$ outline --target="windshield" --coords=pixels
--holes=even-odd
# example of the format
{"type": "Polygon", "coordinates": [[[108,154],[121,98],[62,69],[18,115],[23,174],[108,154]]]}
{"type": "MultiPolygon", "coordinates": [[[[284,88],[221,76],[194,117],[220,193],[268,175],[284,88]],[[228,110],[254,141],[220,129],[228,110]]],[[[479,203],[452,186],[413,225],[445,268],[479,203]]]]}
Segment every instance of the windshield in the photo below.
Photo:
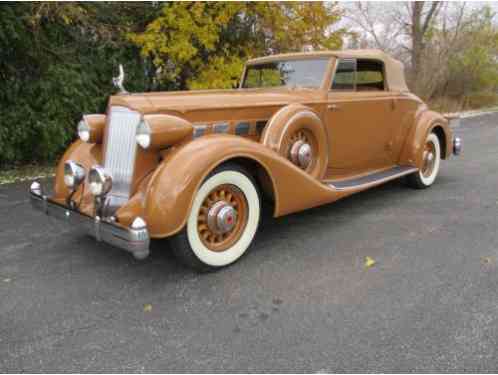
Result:
{"type": "Polygon", "coordinates": [[[322,81],[327,68],[329,58],[322,58],[318,59],[285,60],[252,65],[247,66],[242,88],[258,88],[284,86],[291,87],[306,87],[317,88],[321,87],[322,81]]]}

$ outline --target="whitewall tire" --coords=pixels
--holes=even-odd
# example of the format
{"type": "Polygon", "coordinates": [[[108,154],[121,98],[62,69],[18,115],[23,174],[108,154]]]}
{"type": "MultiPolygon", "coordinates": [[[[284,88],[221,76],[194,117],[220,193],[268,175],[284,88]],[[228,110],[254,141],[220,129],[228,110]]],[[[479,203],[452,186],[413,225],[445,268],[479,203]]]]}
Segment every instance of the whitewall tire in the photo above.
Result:
{"type": "Polygon", "coordinates": [[[253,177],[237,164],[228,163],[217,168],[208,176],[194,196],[193,203],[184,229],[171,239],[171,244],[176,257],[186,265],[199,270],[208,270],[226,266],[238,260],[250,246],[257,231],[260,219],[261,203],[260,195],[253,177]]]}
{"type": "Polygon", "coordinates": [[[441,145],[438,136],[434,133],[430,133],[425,142],[422,157],[422,167],[415,173],[407,176],[408,185],[413,188],[422,189],[430,187],[435,181],[439,172],[441,160],[441,145]]]}

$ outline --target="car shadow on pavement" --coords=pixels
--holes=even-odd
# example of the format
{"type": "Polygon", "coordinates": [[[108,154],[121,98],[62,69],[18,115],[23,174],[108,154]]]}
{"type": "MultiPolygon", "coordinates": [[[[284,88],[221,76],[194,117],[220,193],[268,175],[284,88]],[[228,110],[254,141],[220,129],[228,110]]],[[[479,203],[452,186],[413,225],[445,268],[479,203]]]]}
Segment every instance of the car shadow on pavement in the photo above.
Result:
{"type": "MultiPolygon", "coordinates": [[[[334,235],[329,228],[339,228],[358,218],[362,215],[374,213],[376,209],[381,209],[405,199],[413,195],[414,190],[405,187],[401,181],[392,181],[385,184],[340,200],[336,202],[278,218],[272,218],[272,206],[264,205],[261,225],[253,244],[245,256],[233,265],[219,270],[213,273],[236,272],[241,267],[248,268],[255,267],[255,272],[260,265],[260,257],[266,250],[275,250],[276,258],[283,255],[290,255],[298,253],[307,241],[302,237],[311,238],[318,236],[323,236],[324,226],[333,239],[334,235]],[[294,243],[294,247],[286,246],[286,243],[294,243]],[[290,252],[285,254],[281,252],[290,252]]],[[[76,240],[79,244],[78,248],[71,250],[84,252],[82,256],[93,258],[97,264],[108,263],[110,268],[128,267],[133,268],[134,279],[138,279],[145,276],[159,279],[163,282],[169,280],[173,282],[179,278],[192,276],[201,277],[196,272],[185,267],[176,260],[169,247],[167,240],[154,240],[151,245],[151,254],[145,260],[136,260],[128,253],[105,244],[96,242],[92,237],[80,235],[76,240]]],[[[451,183],[450,179],[441,176],[440,184],[451,183]]],[[[264,259],[274,256],[267,253],[264,259]]]]}
{"type": "Polygon", "coordinates": [[[404,190],[408,195],[412,190],[405,187],[401,181],[392,181],[387,183],[339,200],[334,202],[295,213],[278,218],[273,218],[271,210],[267,208],[266,214],[263,218],[258,235],[259,239],[268,239],[274,236],[278,237],[279,230],[284,230],[291,225],[297,227],[304,226],[308,229],[314,228],[317,230],[323,230],[323,226],[324,218],[331,225],[348,218],[354,218],[355,213],[359,214],[390,204],[388,198],[394,193],[403,194],[404,190]]]}

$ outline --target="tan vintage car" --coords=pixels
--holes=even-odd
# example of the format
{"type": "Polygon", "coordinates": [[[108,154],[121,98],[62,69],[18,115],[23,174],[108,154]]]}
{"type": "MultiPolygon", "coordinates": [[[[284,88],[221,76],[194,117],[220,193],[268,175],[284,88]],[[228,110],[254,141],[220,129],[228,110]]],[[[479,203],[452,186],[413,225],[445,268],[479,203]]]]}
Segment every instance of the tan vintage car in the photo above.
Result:
{"type": "Polygon", "coordinates": [[[461,152],[462,144],[459,138],[453,137],[448,118],[434,112],[406,87],[402,63],[378,50],[346,50],[276,55],[251,60],[246,65],[239,88],[232,90],[217,90],[128,94],[123,87],[123,70],[114,82],[122,91],[109,98],[107,114],[85,114],[78,126],[79,139],[69,147],[58,164],[53,195],[47,197],[39,181],[31,184],[30,195],[34,207],[90,233],[97,239],[129,251],[139,260],[147,256],[151,239],[169,239],[170,246],[179,259],[189,266],[202,270],[225,266],[239,259],[251,245],[259,225],[263,198],[271,204],[276,217],[328,203],[397,178],[404,177],[408,185],[418,189],[427,188],[435,182],[442,160],[461,152]]]}

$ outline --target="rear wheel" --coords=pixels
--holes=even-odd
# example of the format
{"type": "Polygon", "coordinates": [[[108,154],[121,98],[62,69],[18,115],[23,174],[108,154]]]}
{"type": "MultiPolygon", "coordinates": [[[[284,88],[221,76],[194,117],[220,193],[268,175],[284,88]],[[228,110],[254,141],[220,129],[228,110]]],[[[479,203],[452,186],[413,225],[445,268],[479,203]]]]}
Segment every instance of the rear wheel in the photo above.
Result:
{"type": "Polygon", "coordinates": [[[439,139],[435,133],[431,133],[427,138],[424,147],[422,159],[423,160],[422,167],[419,171],[408,176],[406,180],[409,186],[418,189],[423,189],[432,185],[436,179],[440,168],[441,150],[439,139]]]}
{"type": "Polygon", "coordinates": [[[256,233],[259,224],[261,207],[261,201],[257,186],[253,179],[243,168],[236,164],[225,164],[212,172],[203,183],[195,195],[191,210],[188,217],[186,227],[178,234],[171,238],[171,245],[174,253],[180,261],[186,265],[198,270],[204,271],[229,265],[239,259],[249,247],[256,233]]]}

